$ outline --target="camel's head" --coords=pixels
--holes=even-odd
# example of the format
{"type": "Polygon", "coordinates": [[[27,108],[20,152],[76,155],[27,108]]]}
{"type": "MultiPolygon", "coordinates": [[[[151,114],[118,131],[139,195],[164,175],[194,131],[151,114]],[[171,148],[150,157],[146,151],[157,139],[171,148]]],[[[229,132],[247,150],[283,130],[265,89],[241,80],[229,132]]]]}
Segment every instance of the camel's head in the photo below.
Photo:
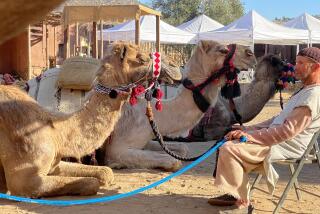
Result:
{"type": "MultiPolygon", "coordinates": [[[[201,82],[210,76],[214,72],[219,70],[223,65],[225,59],[229,52],[229,50],[227,46],[214,41],[208,41],[202,40],[198,45],[194,53],[193,58],[194,56],[194,61],[191,60],[190,63],[197,63],[199,67],[197,73],[190,74],[194,76],[189,78],[197,81],[197,80],[201,82]]],[[[236,48],[234,56],[233,62],[236,68],[240,70],[247,70],[256,66],[256,59],[253,53],[249,47],[244,46],[240,45],[236,45],[236,48]]]]}
{"type": "MultiPolygon", "coordinates": [[[[102,61],[102,65],[98,72],[98,82],[103,85],[111,87],[122,85],[126,85],[134,82],[138,82],[143,85],[152,79],[152,62],[151,55],[141,51],[138,46],[123,42],[119,42],[112,45],[108,50],[105,57],[102,61]]],[[[178,66],[174,65],[170,60],[163,59],[161,65],[161,70],[159,78],[161,80],[168,83],[172,83],[174,81],[181,80],[182,76],[178,66]]]]}
{"type": "Polygon", "coordinates": [[[255,72],[254,79],[260,81],[260,80],[269,81],[276,81],[279,79],[286,64],[280,57],[272,54],[268,55],[267,55],[261,58],[258,63],[255,72]]]}

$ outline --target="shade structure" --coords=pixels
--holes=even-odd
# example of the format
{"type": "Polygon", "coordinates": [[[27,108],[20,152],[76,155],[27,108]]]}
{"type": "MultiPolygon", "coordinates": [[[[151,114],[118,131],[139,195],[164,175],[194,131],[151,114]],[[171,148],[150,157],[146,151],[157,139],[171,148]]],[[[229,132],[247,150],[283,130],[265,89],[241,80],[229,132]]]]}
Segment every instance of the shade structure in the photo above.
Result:
{"type": "Polygon", "coordinates": [[[305,13],[285,23],[284,22],[284,26],[297,29],[307,30],[309,31],[310,43],[320,43],[320,20],[314,17],[307,13],[305,13]]]}
{"type": "MultiPolygon", "coordinates": [[[[165,21],[160,21],[160,42],[163,43],[186,44],[191,42],[195,35],[179,29],[164,22],[165,21]]],[[[103,35],[103,39],[107,41],[115,41],[119,40],[130,41],[134,41],[135,31],[135,21],[131,20],[108,29],[104,30],[103,35]]],[[[153,16],[148,15],[140,17],[140,41],[148,42],[152,42],[156,41],[156,30],[155,32],[156,18],[153,16]]]]}
{"type": "Polygon", "coordinates": [[[224,26],[220,23],[203,14],[201,15],[196,17],[191,20],[180,25],[177,28],[188,32],[198,34],[196,33],[206,32],[218,29],[224,26]]]}
{"type": "Polygon", "coordinates": [[[252,10],[242,17],[226,26],[216,30],[199,34],[199,39],[205,40],[209,39],[218,41],[224,43],[236,43],[246,45],[251,45],[255,43],[263,44],[286,45],[293,45],[305,43],[308,43],[309,39],[308,32],[307,30],[295,29],[290,28],[279,25],[272,22],[268,20],[256,12],[257,11],[252,10]]]}

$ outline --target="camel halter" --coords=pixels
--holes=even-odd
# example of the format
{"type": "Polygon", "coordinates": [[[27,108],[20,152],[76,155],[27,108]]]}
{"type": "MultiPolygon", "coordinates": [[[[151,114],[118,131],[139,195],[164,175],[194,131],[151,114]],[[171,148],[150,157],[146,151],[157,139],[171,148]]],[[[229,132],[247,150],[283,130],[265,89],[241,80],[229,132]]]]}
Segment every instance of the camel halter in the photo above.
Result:
{"type": "Polygon", "coordinates": [[[156,93],[157,92],[155,97],[157,98],[156,108],[161,110],[161,105],[160,100],[162,96],[162,93],[159,88],[160,86],[158,82],[158,78],[160,74],[161,66],[161,57],[160,53],[156,52],[152,54],[152,67],[151,69],[151,65],[149,65],[150,69],[143,77],[133,83],[131,83],[127,85],[115,87],[108,87],[103,85],[99,83],[95,86],[95,91],[102,94],[107,94],[110,98],[114,99],[120,94],[126,95],[130,95],[130,97],[129,101],[131,105],[135,105],[137,102],[137,96],[138,96],[144,93],[151,91],[151,89],[155,88],[156,93]],[[148,79],[148,75],[152,72],[152,79],[149,83],[148,88],[144,88],[141,83],[145,81],[148,79]]]}
{"type": "Polygon", "coordinates": [[[221,92],[223,96],[229,99],[240,95],[240,88],[234,89],[234,87],[238,85],[237,78],[237,74],[240,71],[234,66],[233,62],[235,54],[236,48],[236,44],[232,44],[228,46],[229,51],[224,60],[223,67],[216,71],[212,73],[212,75],[203,82],[197,85],[194,85],[191,80],[187,78],[182,81],[183,86],[188,89],[192,91],[193,95],[194,101],[200,110],[204,113],[207,111],[210,106],[210,104],[202,94],[205,87],[212,83],[216,83],[222,75],[226,75],[226,83],[223,87],[221,92]]]}
{"type": "MultiPolygon", "coordinates": [[[[206,112],[210,105],[210,104],[205,98],[202,94],[203,89],[212,82],[216,82],[224,73],[227,77],[227,81],[226,85],[231,86],[236,82],[238,69],[234,67],[233,61],[237,45],[233,44],[229,46],[229,51],[226,57],[222,68],[215,72],[206,80],[202,83],[198,85],[194,86],[190,79],[184,79],[182,83],[183,83],[184,87],[192,91],[193,95],[194,101],[198,107],[202,112],[206,112]],[[231,75],[229,73],[235,73],[231,75]]],[[[207,150],[207,151],[202,154],[195,157],[188,158],[186,157],[182,157],[176,154],[169,149],[164,142],[161,134],[155,122],[154,123],[154,118],[151,106],[148,100],[148,105],[146,110],[146,114],[148,118],[150,125],[155,136],[160,145],[165,152],[176,159],[183,161],[193,161],[203,156],[214,147],[217,145],[214,145],[207,150]]],[[[246,139],[242,139],[242,141],[246,141],[246,139]]]]}
{"type": "Polygon", "coordinates": [[[283,62],[285,64],[282,71],[281,76],[276,83],[276,91],[279,91],[280,95],[280,106],[282,110],[283,108],[283,103],[282,90],[283,90],[288,87],[289,83],[295,84],[296,79],[295,78],[295,70],[293,65],[289,63],[283,62]]]}

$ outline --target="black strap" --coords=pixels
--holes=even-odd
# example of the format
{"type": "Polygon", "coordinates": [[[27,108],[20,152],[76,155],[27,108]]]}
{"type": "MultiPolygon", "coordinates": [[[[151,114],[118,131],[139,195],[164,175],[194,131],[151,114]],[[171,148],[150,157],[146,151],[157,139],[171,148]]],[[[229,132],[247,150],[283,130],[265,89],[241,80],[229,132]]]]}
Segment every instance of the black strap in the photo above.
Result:
{"type": "Polygon", "coordinates": [[[198,87],[195,87],[192,82],[188,79],[187,78],[183,80],[182,83],[184,87],[192,91],[193,95],[193,98],[195,103],[200,110],[204,113],[207,111],[210,106],[210,104],[202,94],[198,87]]]}

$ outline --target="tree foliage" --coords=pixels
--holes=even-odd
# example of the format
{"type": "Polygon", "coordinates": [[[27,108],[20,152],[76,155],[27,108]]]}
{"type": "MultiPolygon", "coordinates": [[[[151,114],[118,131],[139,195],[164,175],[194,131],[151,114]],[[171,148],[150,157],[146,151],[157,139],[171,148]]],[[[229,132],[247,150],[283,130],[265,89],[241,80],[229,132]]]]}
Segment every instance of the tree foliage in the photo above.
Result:
{"type": "Polygon", "coordinates": [[[174,25],[178,25],[184,22],[188,21],[197,16],[203,13],[217,21],[223,24],[228,24],[242,16],[244,13],[244,9],[243,5],[240,0],[152,0],[152,6],[153,8],[162,12],[162,19],[170,24],[174,25]]]}

